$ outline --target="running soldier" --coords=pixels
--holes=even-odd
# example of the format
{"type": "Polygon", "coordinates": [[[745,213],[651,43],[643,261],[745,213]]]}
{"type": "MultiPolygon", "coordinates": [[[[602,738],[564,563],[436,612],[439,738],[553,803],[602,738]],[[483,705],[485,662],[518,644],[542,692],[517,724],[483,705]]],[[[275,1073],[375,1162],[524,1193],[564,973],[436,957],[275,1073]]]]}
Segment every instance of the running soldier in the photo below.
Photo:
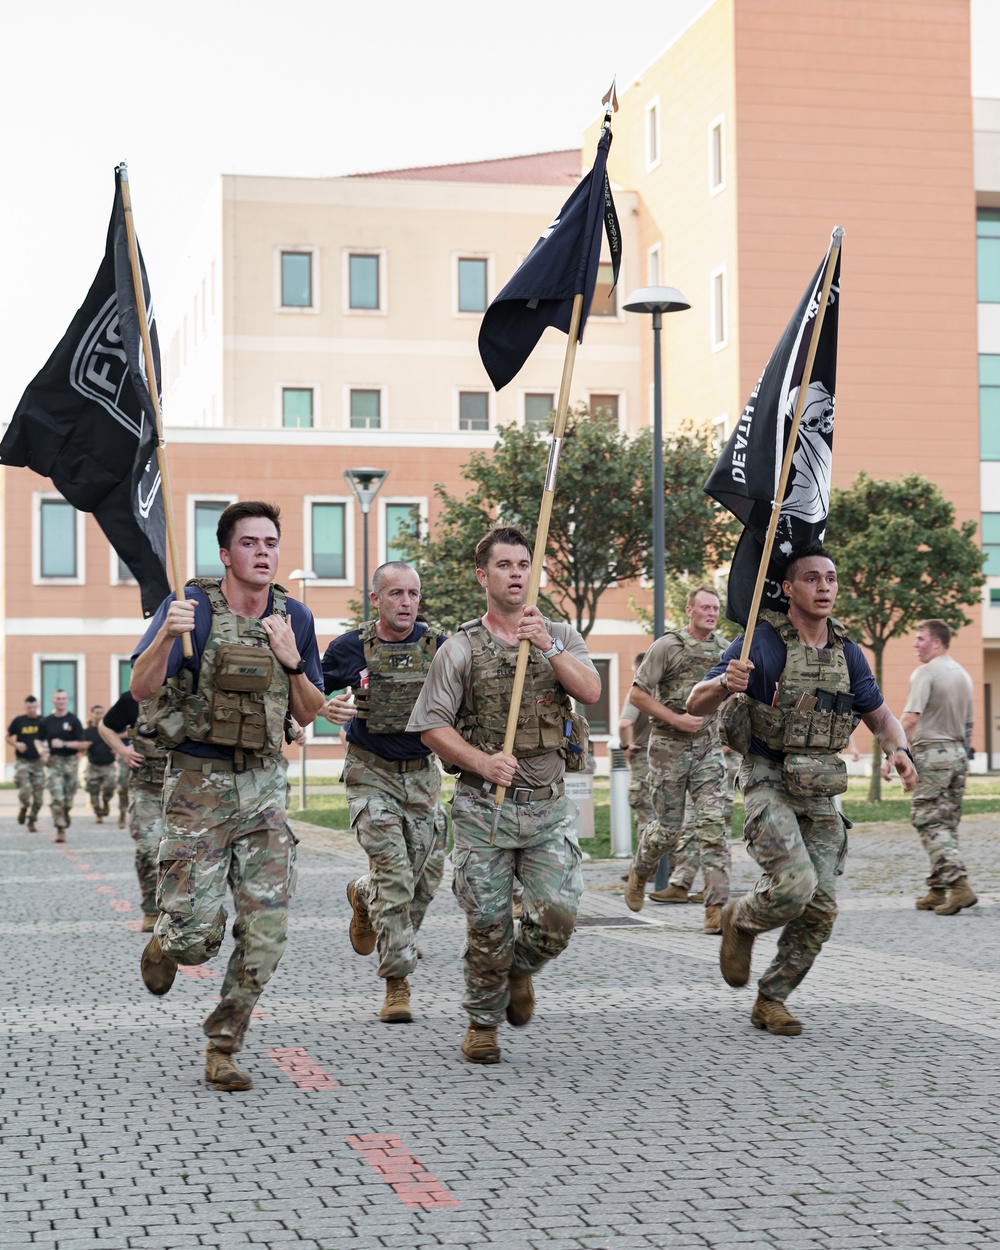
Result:
{"type": "Polygon", "coordinates": [[[101,824],[110,811],[110,803],[116,787],[116,765],[114,752],[99,733],[99,723],[104,714],[104,707],[96,703],[90,710],[87,725],[84,730],[84,737],[88,743],[87,758],[86,785],[96,823],[101,824]]]}
{"type": "Polygon", "coordinates": [[[71,808],[79,782],[79,755],[89,748],[81,722],[69,709],[69,696],[64,689],[53,691],[52,700],[53,713],[43,719],[39,737],[47,747],[46,772],[53,818],[56,829],[55,842],[65,842],[67,829],[71,822],[71,808]]]}
{"type": "Polygon", "coordinates": [[[24,824],[26,819],[28,831],[35,832],[38,814],[44,800],[45,778],[45,764],[39,750],[41,721],[37,697],[30,696],[25,699],[23,714],[12,719],[7,731],[7,742],[14,748],[15,756],[14,779],[19,801],[18,824],[24,824]]]}

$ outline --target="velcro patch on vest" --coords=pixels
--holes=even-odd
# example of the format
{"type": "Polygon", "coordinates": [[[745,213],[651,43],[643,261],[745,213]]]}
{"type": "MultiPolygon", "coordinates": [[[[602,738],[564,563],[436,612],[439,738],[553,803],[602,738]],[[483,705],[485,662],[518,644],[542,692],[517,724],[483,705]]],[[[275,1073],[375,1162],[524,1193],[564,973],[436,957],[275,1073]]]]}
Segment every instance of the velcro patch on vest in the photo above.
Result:
{"type": "Polygon", "coordinates": [[[215,683],[218,689],[231,692],[250,692],[263,693],[270,687],[273,671],[273,656],[268,650],[234,643],[222,643],[218,650],[215,669],[215,683]]]}

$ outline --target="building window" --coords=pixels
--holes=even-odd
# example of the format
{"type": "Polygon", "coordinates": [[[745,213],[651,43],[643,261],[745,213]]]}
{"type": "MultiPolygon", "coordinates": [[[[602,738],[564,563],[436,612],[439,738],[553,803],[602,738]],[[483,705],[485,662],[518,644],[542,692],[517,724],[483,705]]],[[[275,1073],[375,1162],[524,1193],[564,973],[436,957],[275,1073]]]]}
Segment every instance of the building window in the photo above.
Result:
{"type": "Polygon", "coordinates": [[[407,560],[409,557],[400,544],[404,537],[418,535],[420,525],[420,506],[417,501],[386,503],[384,511],[385,523],[385,546],[384,557],[385,561],[407,560]]]}
{"type": "Polygon", "coordinates": [[[602,394],[592,393],[589,399],[589,409],[592,416],[607,419],[617,425],[619,420],[619,394],[602,394]]]}
{"type": "Polygon", "coordinates": [[[711,124],[709,130],[709,184],[710,194],[716,194],[725,187],[725,153],[724,120],[721,116],[711,124]]]}
{"type": "Polygon", "coordinates": [[[117,553],[112,550],[113,570],[113,584],[124,585],[137,585],[136,580],[128,566],[122,558],[117,553]]]}
{"type": "Polygon", "coordinates": [[[379,255],[351,253],[348,259],[349,289],[349,308],[353,310],[378,310],[380,306],[380,274],[379,255]]]}
{"type": "Polygon", "coordinates": [[[282,419],[284,428],[313,428],[313,388],[301,388],[283,387],[282,392],[282,419]]]}
{"type": "Polygon", "coordinates": [[[41,577],[78,579],[79,574],[77,525],[78,519],[76,511],[70,503],[60,499],[42,499],[40,503],[39,522],[40,547],[39,552],[39,572],[41,577]]]}
{"type": "Polygon", "coordinates": [[[79,714],[78,685],[78,662],[74,660],[49,660],[40,660],[41,715],[50,715],[52,710],[52,695],[57,690],[65,690],[69,697],[69,710],[79,714]]]}
{"type": "Polygon", "coordinates": [[[374,389],[350,389],[350,429],[376,429],[381,428],[381,391],[374,389]]]}
{"type": "Polygon", "coordinates": [[[320,579],[343,580],[346,576],[346,542],[345,538],[346,506],[343,502],[324,502],[311,504],[311,544],[312,550],[311,567],[320,579]]]}
{"type": "Polygon", "coordinates": [[[601,679],[601,694],[597,703],[590,705],[576,704],[576,710],[586,717],[589,724],[591,735],[607,735],[611,733],[610,718],[610,680],[611,660],[607,658],[592,658],[592,661],[601,679]]]}
{"type": "Polygon", "coordinates": [[[719,350],[727,345],[726,271],[724,267],[713,272],[710,279],[711,285],[710,313],[711,319],[711,344],[713,350],[719,350]]]}
{"type": "Polygon", "coordinates": [[[281,307],[292,307],[311,308],[313,304],[312,279],[312,253],[299,251],[281,251],[281,307]]]}
{"type": "Polygon", "coordinates": [[[659,96],[646,105],[646,167],[648,171],[659,165],[661,158],[660,105],[659,96]]]}
{"type": "Polygon", "coordinates": [[[544,430],[548,429],[552,412],[554,408],[554,393],[525,393],[524,398],[524,427],[531,429],[544,430]]]}
{"type": "Polygon", "coordinates": [[[981,539],[984,556],[984,573],[989,576],[1000,576],[1000,513],[982,513],[981,518],[981,539]]]}
{"type": "Polygon", "coordinates": [[[458,275],[458,312],[483,312],[487,306],[487,260],[476,258],[459,258],[457,263],[458,275]]]}
{"type": "Polygon", "coordinates": [[[716,455],[720,454],[724,448],[728,439],[729,434],[728,427],[728,415],[724,414],[713,419],[712,424],[712,440],[713,450],[716,455]]]}
{"type": "Polygon", "coordinates": [[[1000,208],[979,208],[977,212],[977,250],[978,302],[1000,302],[1000,208]]]}
{"type": "Polygon", "coordinates": [[[459,392],[459,429],[463,431],[487,431],[489,427],[489,397],[487,392],[459,392]]]}
{"type": "Polygon", "coordinates": [[[979,356],[980,457],[983,460],[1000,460],[1000,355],[990,355],[984,354],[979,356]]]}
{"type": "Polygon", "coordinates": [[[990,588],[989,597],[989,603],[990,607],[1000,607],[1000,588],[990,588]]]}
{"type": "Polygon", "coordinates": [[[617,302],[617,288],[613,286],[614,280],[613,266],[610,261],[599,263],[591,310],[591,316],[617,317],[618,313],[617,302]]]}
{"type": "Polygon", "coordinates": [[[194,577],[222,577],[226,572],[220,558],[217,528],[220,516],[227,506],[229,501],[195,501],[193,507],[194,539],[194,577]]]}
{"type": "Polygon", "coordinates": [[[647,250],[647,284],[653,286],[661,285],[662,279],[662,252],[661,243],[656,243],[647,250]]]}
{"type": "Polygon", "coordinates": [[[117,691],[119,697],[127,691],[130,685],[132,668],[130,659],[123,659],[119,658],[117,662],[117,691]]]}

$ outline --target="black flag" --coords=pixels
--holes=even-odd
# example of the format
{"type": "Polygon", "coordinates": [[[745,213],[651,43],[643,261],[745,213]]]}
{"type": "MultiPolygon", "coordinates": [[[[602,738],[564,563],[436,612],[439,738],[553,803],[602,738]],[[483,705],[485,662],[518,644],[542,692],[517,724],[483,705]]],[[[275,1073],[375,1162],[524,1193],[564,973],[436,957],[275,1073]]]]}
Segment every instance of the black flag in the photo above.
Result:
{"type": "Polygon", "coordinates": [[[621,258],[620,230],[606,169],[612,133],[605,127],[600,138],[593,168],[583,179],[505,287],[501,290],[484,314],[479,336],[479,350],[485,368],[497,391],[516,376],[547,326],[554,326],[569,334],[573,296],[584,294],[579,342],[590,310],[600,259],[602,224],[607,235],[613,269],[613,282],[617,282],[621,258]]]}
{"type": "MultiPolygon", "coordinates": [[[[785,450],[819,306],[829,249],[766,365],[704,489],[745,525],[732,561],[728,587],[727,617],[746,626],[785,450]]],[[[782,570],[792,547],[823,539],[829,510],[833,439],[840,283],[839,250],[831,285],[761,603],[761,607],[784,611],[788,604],[781,591],[782,570]]]]}
{"type": "MultiPolygon", "coordinates": [[[[0,461],[9,466],[28,467],[51,480],[67,501],[80,511],[93,512],[108,540],[140,584],[143,614],[149,616],[171,591],[165,570],[165,523],[159,471],[156,458],[156,424],[145,379],[145,365],[127,243],[120,172],[116,169],[116,191],[104,259],[83,304],[44,367],[26,389],[0,446],[0,461]]],[[[158,342],[145,268],[139,257],[158,396],[160,371],[158,342]]]]}

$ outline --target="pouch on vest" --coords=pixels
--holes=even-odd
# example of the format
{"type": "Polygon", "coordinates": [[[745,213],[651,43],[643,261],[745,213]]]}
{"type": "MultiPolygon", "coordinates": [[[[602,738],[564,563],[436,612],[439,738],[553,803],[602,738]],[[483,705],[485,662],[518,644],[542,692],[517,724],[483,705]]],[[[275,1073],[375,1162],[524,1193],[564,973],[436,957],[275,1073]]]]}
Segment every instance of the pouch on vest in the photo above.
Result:
{"type": "Polygon", "coordinates": [[[267,691],[272,681],[274,656],[270,650],[238,643],[224,642],[218,648],[215,664],[214,681],[219,690],[227,692],[249,692],[262,693],[267,691]]]}
{"type": "Polygon", "coordinates": [[[152,732],[158,742],[168,747],[176,746],[187,738],[185,711],[185,701],[194,689],[194,673],[188,668],[183,668],[178,675],[168,680],[149,700],[145,723],[146,729],[152,732]]]}
{"type": "Polygon", "coordinates": [[[724,701],[720,712],[718,725],[720,738],[723,744],[741,756],[747,755],[750,749],[751,733],[751,723],[750,710],[744,695],[738,694],[724,701]]]}
{"type": "Polygon", "coordinates": [[[564,738],[559,750],[567,772],[585,771],[589,761],[589,722],[582,714],[572,711],[564,722],[564,738]]]}
{"type": "Polygon", "coordinates": [[[830,797],[845,792],[848,787],[846,764],[839,756],[828,754],[823,755],[786,753],[783,764],[783,773],[785,784],[790,794],[797,797],[830,797]]]}
{"type": "Polygon", "coordinates": [[[222,746],[238,747],[246,751],[261,751],[267,742],[266,713],[263,696],[270,686],[273,674],[274,656],[268,649],[227,642],[220,645],[216,655],[214,673],[214,690],[209,714],[211,725],[211,741],[222,746]]]}

